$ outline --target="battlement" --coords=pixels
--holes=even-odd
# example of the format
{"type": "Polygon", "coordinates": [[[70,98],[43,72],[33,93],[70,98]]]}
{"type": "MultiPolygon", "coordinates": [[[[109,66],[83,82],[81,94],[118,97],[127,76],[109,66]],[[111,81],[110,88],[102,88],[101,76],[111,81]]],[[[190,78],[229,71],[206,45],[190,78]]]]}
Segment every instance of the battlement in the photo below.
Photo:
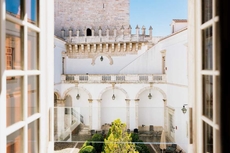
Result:
{"type": "Polygon", "coordinates": [[[144,42],[151,41],[152,39],[152,28],[150,25],[149,29],[149,33],[150,34],[146,35],[146,30],[145,26],[142,26],[142,28],[139,28],[137,24],[136,28],[136,34],[132,34],[132,28],[130,25],[129,27],[125,29],[124,26],[121,27],[117,29],[115,26],[115,28],[111,28],[107,27],[106,29],[102,29],[101,27],[95,28],[85,28],[82,30],[76,29],[78,30],[72,31],[74,30],[70,27],[68,30],[63,28],[61,30],[61,37],[66,41],[69,43],[79,44],[80,43],[96,43],[105,42],[109,43],[118,42],[140,42],[140,41],[144,42]],[[141,34],[140,32],[141,29],[141,34]]]}
{"type": "Polygon", "coordinates": [[[75,34],[72,28],[67,29],[66,31],[63,27],[61,31],[62,37],[66,42],[66,52],[62,55],[71,58],[94,58],[100,55],[111,57],[112,56],[123,56],[127,54],[137,54],[141,47],[145,45],[149,48],[153,46],[156,40],[156,39],[152,37],[152,26],[149,27],[149,35],[146,35],[146,29],[144,26],[140,29],[137,25],[136,28],[136,34],[131,34],[132,30],[131,26],[125,29],[123,25],[118,31],[116,27],[111,30],[109,28],[103,29],[100,27],[97,29],[98,35],[95,34],[95,28],[84,28],[82,32],[84,34],[80,36],[80,30],[75,30],[75,34]],[[105,31],[103,34],[103,30],[105,31]],[[140,32],[141,29],[141,34],[140,32]]]}

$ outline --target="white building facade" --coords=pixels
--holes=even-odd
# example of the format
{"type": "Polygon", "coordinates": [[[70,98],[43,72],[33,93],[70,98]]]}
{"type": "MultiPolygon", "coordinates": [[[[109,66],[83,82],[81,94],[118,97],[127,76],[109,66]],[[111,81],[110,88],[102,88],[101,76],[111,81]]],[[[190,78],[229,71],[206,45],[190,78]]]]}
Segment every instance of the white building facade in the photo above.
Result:
{"type": "Polygon", "coordinates": [[[109,27],[96,31],[92,28],[77,30],[75,35],[72,29],[67,30],[61,29],[61,33],[62,38],[55,38],[55,73],[54,77],[55,83],[54,87],[57,110],[57,125],[55,135],[56,141],[61,141],[70,135],[71,131],[80,124],[80,117],[84,124],[89,126],[89,130],[102,130],[103,125],[110,124],[114,120],[119,118],[127,124],[127,128],[131,130],[137,129],[141,130],[142,126],[164,129],[167,133],[167,137],[171,143],[177,143],[180,148],[187,152],[188,146],[188,112],[184,114],[181,110],[184,104],[187,109],[188,99],[188,77],[187,70],[188,66],[187,59],[187,20],[176,20],[172,22],[172,27],[175,32],[166,37],[154,37],[152,34],[152,26],[147,31],[144,26],[140,28],[137,25],[135,34],[131,34],[132,27],[122,27],[114,29],[109,27]],[[71,108],[77,115],[71,118],[66,111],[71,108]],[[128,30],[128,34],[123,32],[128,30]]]}

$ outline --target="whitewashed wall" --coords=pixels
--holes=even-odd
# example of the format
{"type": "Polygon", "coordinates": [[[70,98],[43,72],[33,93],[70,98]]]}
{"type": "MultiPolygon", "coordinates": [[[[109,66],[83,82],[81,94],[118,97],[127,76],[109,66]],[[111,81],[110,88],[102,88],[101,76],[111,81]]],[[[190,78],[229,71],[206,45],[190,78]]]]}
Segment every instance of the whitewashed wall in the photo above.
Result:
{"type": "MultiPolygon", "coordinates": [[[[166,106],[175,109],[173,123],[177,128],[174,133],[174,141],[184,148],[183,150],[187,151],[188,141],[187,131],[188,117],[188,112],[184,115],[181,110],[183,104],[188,103],[187,60],[187,29],[181,32],[170,36],[160,41],[147,51],[143,48],[139,55],[129,55],[122,57],[112,57],[114,61],[114,65],[109,65],[108,59],[104,58],[103,62],[97,59],[94,66],[91,65],[92,59],[66,59],[65,72],[67,74],[83,74],[87,73],[92,74],[142,74],[140,73],[149,74],[162,74],[162,55],[161,51],[165,51],[166,57],[165,64],[167,68],[166,72],[167,82],[166,84],[154,84],[152,85],[163,92],[152,91],[153,97],[150,101],[147,96],[150,90],[150,84],[116,84],[114,92],[119,93],[117,99],[113,101],[111,98],[113,92],[111,84],[78,84],[78,88],[73,84],[60,84],[55,86],[55,90],[58,91],[62,98],[68,93],[71,97],[76,97],[78,90],[81,97],[82,104],[76,105],[80,107],[85,107],[83,103],[88,105],[89,110],[92,110],[88,117],[86,114],[83,118],[87,118],[87,124],[90,123],[90,116],[92,119],[91,129],[100,129],[101,125],[105,123],[109,123],[117,117],[122,119],[123,123],[127,121],[128,127],[132,130],[142,124],[158,126],[164,126],[164,106],[163,99],[167,99],[166,106]],[[129,99],[129,118],[127,118],[127,107],[125,99],[129,99]],[[135,114],[135,106],[138,106],[138,118],[135,114]],[[146,111],[140,108],[151,108],[155,111],[146,111]],[[92,99],[92,104],[90,104],[88,99],[92,99]],[[139,101],[134,101],[139,98],[139,101]]],[[[77,100],[73,98],[73,104],[75,104],[77,100]]]]}
{"type": "Polygon", "coordinates": [[[183,23],[178,23],[174,24],[173,28],[173,32],[177,32],[181,30],[182,29],[187,27],[187,22],[181,22],[183,23]]]}
{"type": "Polygon", "coordinates": [[[170,37],[160,42],[162,49],[162,50],[166,50],[166,63],[167,71],[166,69],[167,85],[167,105],[175,109],[174,116],[174,121],[173,125],[177,127],[174,134],[174,139],[176,143],[182,147],[185,152],[187,152],[188,140],[188,125],[187,127],[188,121],[188,112],[184,115],[181,110],[183,106],[183,104],[188,104],[188,76],[187,71],[188,67],[187,66],[188,62],[187,53],[187,30],[185,30],[170,37]]]}
{"type": "MultiPolygon", "coordinates": [[[[177,126],[177,130],[175,130],[174,136],[175,142],[182,146],[184,145],[183,150],[187,151],[188,141],[187,129],[188,119],[188,112],[185,114],[182,113],[181,109],[183,105],[188,103],[188,76],[187,72],[188,66],[187,68],[188,63],[187,52],[187,29],[181,32],[170,36],[164,39],[159,42],[154,46],[123,69],[122,69],[120,73],[132,73],[136,74],[145,72],[146,73],[162,73],[162,55],[161,51],[165,50],[166,56],[165,66],[167,67],[166,73],[167,83],[166,82],[167,105],[171,108],[175,109],[174,118],[174,126],[177,126]]],[[[162,124],[159,120],[157,124],[162,124]]]]}
{"type": "Polygon", "coordinates": [[[65,74],[87,74],[85,73],[92,74],[118,74],[120,70],[133,61],[147,50],[146,49],[147,46],[143,46],[141,50],[137,52],[139,53],[134,55],[118,56],[112,56],[113,63],[111,66],[108,58],[104,56],[104,57],[103,61],[100,61],[100,56],[96,59],[95,64],[96,65],[92,65],[92,58],[80,59],[74,59],[66,58],[65,65],[65,74]]]}
{"type": "Polygon", "coordinates": [[[54,40],[54,68],[55,66],[54,75],[54,84],[60,83],[61,82],[62,66],[62,52],[65,51],[65,43],[64,41],[60,39],[55,37],[54,40]]]}

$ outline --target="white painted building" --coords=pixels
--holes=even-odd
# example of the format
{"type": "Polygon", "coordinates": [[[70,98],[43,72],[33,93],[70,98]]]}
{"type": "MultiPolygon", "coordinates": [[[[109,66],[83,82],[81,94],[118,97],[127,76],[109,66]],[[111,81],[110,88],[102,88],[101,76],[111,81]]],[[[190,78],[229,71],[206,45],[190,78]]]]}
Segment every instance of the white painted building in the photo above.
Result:
{"type": "MultiPolygon", "coordinates": [[[[153,37],[142,43],[131,42],[135,54],[126,53],[112,54],[92,54],[88,57],[81,53],[81,58],[70,59],[71,55],[61,53],[68,51],[63,40],[55,37],[53,41],[53,6],[58,4],[53,1],[38,0],[32,6],[30,0],[11,1],[7,0],[0,0],[0,100],[1,104],[0,113],[0,147],[2,153],[14,152],[23,153],[51,153],[54,149],[54,143],[68,126],[72,124],[71,131],[84,119],[84,123],[89,125],[91,129],[99,129],[102,124],[109,122],[117,116],[126,122],[131,130],[135,128],[141,128],[143,124],[164,127],[171,141],[178,143],[187,153],[198,153],[209,152],[217,153],[228,152],[229,138],[229,122],[225,121],[229,114],[229,105],[228,60],[228,19],[224,13],[228,13],[227,2],[218,0],[210,1],[188,0],[188,29],[181,30],[176,26],[175,33],[162,39],[153,37]],[[60,107],[59,113],[54,108],[54,99],[57,106],[75,106],[73,119],[67,120],[69,116],[68,111],[60,107]],[[188,106],[184,106],[189,110],[186,114],[181,113],[182,105],[188,102],[188,106]],[[60,120],[59,126],[53,126],[57,116],[60,120]],[[36,18],[31,18],[32,10],[36,10],[36,18]],[[80,65],[71,66],[81,60],[80,65]],[[149,91],[152,95],[152,99],[148,99],[149,91]],[[62,57],[69,57],[62,63],[62,57]],[[80,100],[76,99],[77,94],[81,95],[80,100]],[[84,116],[82,118],[76,111],[80,112],[84,116]],[[115,93],[115,100],[110,100],[115,93]],[[145,106],[149,107],[142,113],[145,106]],[[103,61],[99,60],[102,55],[103,61]],[[54,134],[58,136],[53,138],[54,134]]],[[[128,47],[130,52],[130,40],[127,40],[126,45],[122,41],[119,47],[118,43],[103,44],[106,51],[109,45],[115,52],[115,47],[124,49],[128,47]]],[[[83,49],[88,47],[95,50],[94,46],[100,50],[100,43],[91,42],[92,46],[83,45],[83,49]]],[[[73,19],[71,17],[59,22],[60,25],[73,19]]],[[[98,8],[108,6],[100,2],[98,8]]],[[[109,35],[114,35],[114,26],[110,31],[109,35]]],[[[86,32],[94,29],[91,24],[86,32]]],[[[77,29],[74,29],[73,36],[77,35],[77,29]]],[[[125,35],[129,34],[130,29],[125,31],[125,35]]],[[[64,4],[70,1],[58,1],[64,4]]],[[[99,21],[105,19],[102,14],[99,21]]],[[[128,23],[124,20],[125,29],[128,23]]],[[[94,34],[98,36],[99,30],[94,34]]],[[[103,35],[107,32],[104,28],[103,35]]],[[[123,31],[118,31],[120,36],[123,31]]],[[[81,31],[81,37],[85,31],[81,31]]],[[[68,12],[73,14],[69,8],[68,12]]]]}
{"type": "MultiPolygon", "coordinates": [[[[187,59],[187,30],[186,24],[179,30],[166,37],[156,37],[149,35],[145,35],[145,31],[140,34],[138,26],[136,34],[117,35],[81,36],[72,36],[72,30],[69,31],[69,35],[62,38],[55,38],[55,78],[55,95],[59,106],[71,107],[83,117],[84,124],[89,126],[91,130],[101,130],[102,125],[109,124],[114,120],[119,118],[126,123],[128,128],[132,131],[136,128],[140,129],[141,125],[164,128],[170,141],[178,144],[183,150],[187,152],[188,142],[188,113],[184,114],[181,110],[183,105],[188,103],[188,77],[187,70],[188,66],[187,59]],[[80,99],[75,98],[79,93],[80,99]],[[114,93],[115,99],[111,99],[114,93]],[[147,96],[151,94],[151,99],[147,96]]],[[[62,110],[62,119],[58,121],[56,140],[62,140],[64,133],[64,128],[68,134],[69,130],[61,121],[64,120],[64,107],[62,110]]],[[[175,20],[172,24],[173,29],[182,23],[175,20]]],[[[75,127],[79,121],[71,125],[75,127]]],[[[148,31],[151,34],[151,26],[148,31]]],[[[70,117],[65,115],[66,119],[70,117]]],[[[56,111],[60,111],[59,107],[56,111]]],[[[60,118],[60,112],[56,112],[58,113],[60,118]]],[[[185,23],[185,20],[181,20],[185,23]]]]}

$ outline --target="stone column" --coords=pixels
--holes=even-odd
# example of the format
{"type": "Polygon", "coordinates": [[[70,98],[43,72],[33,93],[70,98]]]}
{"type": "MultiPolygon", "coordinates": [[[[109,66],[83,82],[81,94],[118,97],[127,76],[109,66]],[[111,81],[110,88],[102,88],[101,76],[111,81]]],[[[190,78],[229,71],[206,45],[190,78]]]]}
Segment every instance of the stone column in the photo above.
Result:
{"type": "Polygon", "coordinates": [[[152,37],[152,32],[153,28],[150,26],[149,31],[149,35],[151,39],[152,37]]]}
{"type": "Polygon", "coordinates": [[[86,37],[87,36],[86,27],[84,29],[84,36],[86,37]]]}
{"type": "Polygon", "coordinates": [[[166,108],[167,104],[167,100],[165,99],[163,99],[164,105],[164,129],[167,129],[167,106],[166,108]]]}
{"type": "Polygon", "coordinates": [[[97,102],[98,100],[98,128],[101,129],[101,103],[102,99],[98,99],[97,102]]]}
{"type": "Polygon", "coordinates": [[[100,25],[99,30],[99,37],[103,36],[102,35],[102,29],[100,25]]]}
{"type": "Polygon", "coordinates": [[[138,118],[139,120],[138,111],[139,103],[139,99],[135,99],[135,127],[138,128],[138,118]]]}
{"type": "Polygon", "coordinates": [[[80,30],[79,29],[75,32],[77,33],[77,37],[79,37],[80,30]]]}
{"type": "Polygon", "coordinates": [[[55,139],[58,140],[62,140],[62,138],[60,137],[65,130],[64,127],[65,127],[64,123],[65,123],[64,117],[65,119],[65,108],[64,99],[57,99],[57,106],[54,111],[58,112],[55,114],[58,115],[54,118],[56,118],[56,121],[54,121],[55,126],[57,126],[57,134],[55,139]]]}
{"type": "Polygon", "coordinates": [[[130,24],[128,28],[129,36],[131,39],[132,29],[131,25],[130,24]]]}
{"type": "Polygon", "coordinates": [[[95,31],[92,27],[91,31],[92,29],[92,36],[94,36],[94,31],[95,31]]]}
{"type": "Polygon", "coordinates": [[[72,31],[73,31],[70,27],[69,32],[69,37],[71,40],[72,36],[72,31]]]}
{"type": "Polygon", "coordinates": [[[126,117],[127,129],[130,129],[130,99],[125,99],[126,101],[126,117]]]}
{"type": "Polygon", "coordinates": [[[142,35],[145,36],[145,29],[146,29],[144,25],[142,28],[142,35]]]}
{"type": "Polygon", "coordinates": [[[120,30],[121,30],[121,36],[123,40],[124,37],[124,29],[123,24],[120,30]]]}
{"type": "Polygon", "coordinates": [[[92,104],[93,100],[92,99],[88,99],[89,103],[89,129],[92,129],[92,104]]]}
{"type": "Polygon", "coordinates": [[[138,40],[139,42],[139,28],[137,24],[136,29],[137,42],[138,40]]]}
{"type": "Polygon", "coordinates": [[[107,27],[106,32],[106,36],[109,37],[109,27],[107,27]]]}
{"type": "Polygon", "coordinates": [[[101,112],[100,106],[101,108],[100,103],[101,105],[101,99],[88,99],[90,105],[89,108],[90,106],[89,111],[90,113],[89,114],[90,118],[89,119],[90,129],[99,130],[101,129],[101,114],[100,110],[101,112]]]}

